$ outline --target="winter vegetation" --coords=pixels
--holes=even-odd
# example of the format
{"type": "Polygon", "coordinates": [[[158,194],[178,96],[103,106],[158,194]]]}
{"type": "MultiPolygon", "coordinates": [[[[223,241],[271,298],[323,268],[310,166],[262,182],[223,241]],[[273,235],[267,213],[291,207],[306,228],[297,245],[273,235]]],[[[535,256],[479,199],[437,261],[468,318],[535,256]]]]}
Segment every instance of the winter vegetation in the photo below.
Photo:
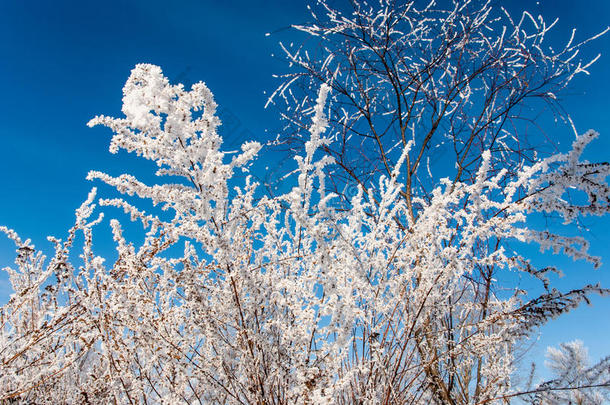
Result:
{"type": "Polygon", "coordinates": [[[129,174],[89,173],[88,180],[113,187],[122,197],[98,197],[95,187],[76,213],[76,222],[63,239],[49,237],[56,249],[47,256],[11,229],[0,228],[17,246],[15,264],[6,270],[15,293],[0,311],[0,398],[4,403],[229,404],[380,404],[604,403],[610,384],[610,357],[590,366],[582,342],[567,343],[547,353],[554,379],[522,386],[511,383],[517,368],[515,350],[542,325],[607,290],[595,284],[564,292],[553,287],[555,266],[536,268],[518,246],[529,244],[599,266],[600,258],[589,255],[587,239],[571,233],[582,217],[608,214],[610,164],[583,160],[583,150],[600,135],[593,130],[575,135],[570,149],[551,154],[545,140],[524,130],[544,108],[574,127],[559,103],[561,93],[596,60],[579,60],[579,50],[591,39],[571,40],[560,50],[549,49],[543,38],[554,25],[526,12],[516,16],[482,1],[425,2],[380,0],[336,9],[323,0],[312,8],[313,23],[294,27],[311,38],[304,46],[282,46],[290,65],[268,103],[280,111],[285,130],[269,144],[293,155],[293,167],[277,179],[281,192],[272,193],[250,173],[264,146],[246,139],[238,152],[223,150],[213,93],[201,81],[190,88],[170,83],[157,65],[136,65],[123,88],[123,117],[96,116],[89,124],[107,126],[113,133],[109,152],[127,151],[156,164],[154,185],[129,174]],[[103,257],[96,248],[96,229],[110,226],[117,258],[103,257]],[[558,217],[564,222],[553,228],[538,228],[529,219],[538,215],[558,217]],[[531,290],[511,284],[511,274],[531,279],[531,290]],[[126,236],[136,223],[140,237],[126,236]]]}

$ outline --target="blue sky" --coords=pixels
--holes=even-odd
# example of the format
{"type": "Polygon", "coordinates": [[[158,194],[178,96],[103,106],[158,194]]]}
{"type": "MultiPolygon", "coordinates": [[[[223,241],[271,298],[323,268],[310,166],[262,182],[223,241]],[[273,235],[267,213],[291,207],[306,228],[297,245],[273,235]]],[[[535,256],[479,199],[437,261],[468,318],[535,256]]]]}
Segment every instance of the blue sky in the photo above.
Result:
{"type": "MultiPolygon", "coordinates": [[[[15,229],[24,237],[31,237],[38,247],[48,248],[45,235],[62,235],[72,223],[75,209],[85,198],[92,184],[85,180],[86,173],[93,168],[115,174],[137,170],[133,158],[107,153],[110,132],[102,128],[87,129],[86,122],[96,114],[120,116],[121,89],[133,66],[142,62],[159,64],[172,81],[206,82],[227,114],[231,114],[237,133],[247,131],[258,139],[266,139],[265,128],[275,128],[276,112],[262,109],[267,98],[262,92],[273,90],[276,83],[271,74],[283,72],[285,66],[279,57],[277,42],[290,36],[285,29],[288,25],[310,20],[303,1],[260,0],[214,1],[210,0],[165,2],[157,1],[27,1],[7,0],[0,3],[0,175],[0,223],[15,229]],[[264,33],[280,31],[268,38],[264,33]]],[[[591,76],[578,78],[564,102],[580,133],[592,127],[603,134],[586,155],[589,160],[610,160],[610,119],[608,113],[610,86],[610,34],[590,45],[591,54],[602,52],[602,59],[590,69],[591,76]]],[[[543,1],[516,0],[510,2],[511,9],[526,8],[534,14],[542,13],[549,21],[559,16],[559,25],[550,39],[559,43],[568,39],[571,27],[577,27],[580,38],[599,32],[610,23],[610,3],[606,0],[549,0],[543,1]]],[[[594,300],[595,306],[582,308],[544,328],[540,347],[531,352],[532,358],[539,358],[546,345],[581,337],[595,358],[610,353],[610,301],[594,300]]],[[[589,220],[593,253],[605,257],[606,264],[595,273],[587,264],[561,260],[567,276],[559,282],[566,288],[575,287],[585,282],[599,282],[610,287],[609,219],[589,220]]],[[[11,264],[15,248],[0,239],[0,266],[11,264]]],[[[567,127],[557,126],[545,129],[552,135],[563,139],[570,132],[567,127]]],[[[6,300],[5,279],[0,275],[0,303],[6,300]]]]}

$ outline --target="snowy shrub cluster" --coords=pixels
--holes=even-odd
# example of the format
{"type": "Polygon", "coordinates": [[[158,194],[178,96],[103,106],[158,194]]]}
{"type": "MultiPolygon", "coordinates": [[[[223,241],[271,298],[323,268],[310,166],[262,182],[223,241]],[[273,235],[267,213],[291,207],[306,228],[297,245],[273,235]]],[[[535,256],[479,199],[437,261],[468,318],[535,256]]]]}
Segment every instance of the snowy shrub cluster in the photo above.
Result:
{"type": "MultiPolygon", "coordinates": [[[[330,189],[338,183],[333,171],[342,162],[327,151],[339,142],[332,118],[337,108],[337,80],[319,85],[316,99],[306,114],[307,134],[296,158],[296,170],[282,179],[286,193],[270,197],[247,171],[262,149],[259,143],[246,141],[239,152],[223,152],[214,96],[202,82],[189,89],[170,83],[157,65],[137,64],[123,89],[123,118],[98,116],[89,123],[112,129],[111,153],[122,149],[156,163],[157,184],[148,184],[129,174],[114,176],[94,170],[88,178],[114,187],[124,198],[97,198],[95,188],[76,213],[76,222],[64,239],[50,238],[56,249],[49,259],[10,229],[0,228],[17,246],[15,265],[7,270],[15,293],[0,311],[0,400],[29,403],[392,404],[420,403],[475,404],[499,402],[517,393],[511,385],[515,346],[547,321],[575,307],[592,293],[606,293],[597,285],[563,293],[551,287],[547,274],[555,269],[534,269],[528,258],[505,247],[510,240],[529,243],[599,264],[587,251],[587,240],[533,228],[526,221],[530,213],[554,213],[570,224],[584,215],[602,215],[608,212],[610,164],[583,161],[581,152],[598,134],[591,130],[576,138],[569,152],[543,157],[510,154],[510,141],[489,146],[480,137],[496,128],[498,117],[482,117],[491,123],[481,133],[473,123],[479,152],[471,177],[437,178],[425,194],[412,188],[423,140],[416,136],[394,147],[396,154],[387,154],[388,172],[376,171],[358,184],[357,193],[348,197],[330,189]],[[118,258],[110,263],[95,250],[94,229],[105,223],[102,212],[122,218],[109,220],[118,258]],[[536,295],[500,283],[496,274],[524,273],[542,281],[544,293],[536,295]],[[142,240],[132,241],[125,236],[126,218],[142,226],[142,240]],[[504,168],[498,158],[503,146],[512,163],[504,168]],[[146,199],[153,207],[145,212],[137,202],[146,199]],[[567,198],[569,190],[581,192],[578,199],[567,198]]],[[[466,79],[439,116],[467,125],[459,98],[472,91],[466,79]]],[[[384,5],[369,24],[388,25],[390,2],[384,5]]],[[[605,362],[585,380],[592,385],[608,378],[605,362]]],[[[411,34],[424,41],[427,37],[422,25],[434,26],[435,20],[421,21],[411,34]]],[[[560,63],[556,64],[570,74],[583,66],[560,63]]],[[[560,388],[560,381],[539,386],[540,391],[560,388]]],[[[337,24],[348,30],[350,21],[333,15],[337,24]]],[[[452,77],[434,76],[435,87],[452,77]]],[[[404,127],[416,131],[418,120],[404,127]]],[[[461,24],[449,13],[456,31],[461,24]]],[[[522,63],[511,53],[505,60],[522,63]]],[[[497,98],[506,88],[493,91],[497,98]]],[[[352,21],[364,21],[355,13],[352,21]]]]}

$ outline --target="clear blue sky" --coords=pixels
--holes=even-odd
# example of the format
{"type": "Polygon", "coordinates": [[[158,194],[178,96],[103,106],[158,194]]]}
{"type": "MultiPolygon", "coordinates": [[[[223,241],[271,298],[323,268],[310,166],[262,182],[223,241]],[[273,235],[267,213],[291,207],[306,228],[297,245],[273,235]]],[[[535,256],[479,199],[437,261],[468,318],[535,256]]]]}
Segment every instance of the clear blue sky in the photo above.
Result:
{"type": "MultiPolygon", "coordinates": [[[[275,128],[275,112],[263,110],[266,98],[263,92],[272,90],[276,83],[270,75],[283,72],[284,64],[271,53],[279,54],[276,43],[289,35],[284,31],[266,38],[265,33],[283,29],[290,24],[309,20],[304,2],[295,0],[179,1],[37,1],[5,0],[0,3],[0,174],[0,223],[15,229],[24,237],[31,237],[38,247],[48,248],[45,235],[62,236],[72,223],[75,209],[85,197],[92,184],[85,180],[86,173],[93,168],[115,174],[132,171],[135,160],[107,153],[110,131],[100,128],[88,129],[85,123],[96,114],[120,115],[121,89],[133,66],[142,62],[159,64],[172,81],[205,81],[215,94],[218,103],[239,119],[239,132],[248,129],[256,138],[265,139],[264,128],[275,128]]],[[[603,134],[586,156],[591,160],[610,160],[610,119],[608,114],[610,87],[610,34],[588,48],[603,53],[600,61],[590,69],[591,76],[578,78],[564,104],[573,117],[579,133],[592,127],[603,134]]],[[[546,345],[581,337],[590,348],[593,358],[610,353],[610,303],[610,298],[596,301],[594,307],[582,308],[544,328],[540,346],[531,355],[538,359],[546,345]]],[[[599,32],[610,23],[610,2],[606,0],[541,0],[538,5],[532,0],[510,1],[511,9],[526,8],[534,14],[542,13],[549,21],[559,16],[559,27],[550,38],[555,41],[567,40],[571,27],[577,27],[580,38],[599,32]]],[[[584,282],[600,282],[610,288],[610,219],[586,221],[591,225],[592,252],[605,258],[606,265],[594,273],[587,264],[563,261],[566,277],[560,282],[566,288],[578,286],[584,282]]],[[[11,264],[15,248],[0,239],[0,266],[11,264]]],[[[546,128],[548,133],[562,137],[570,134],[567,127],[546,128]]],[[[6,300],[6,278],[3,273],[0,277],[0,303],[6,300]]]]}

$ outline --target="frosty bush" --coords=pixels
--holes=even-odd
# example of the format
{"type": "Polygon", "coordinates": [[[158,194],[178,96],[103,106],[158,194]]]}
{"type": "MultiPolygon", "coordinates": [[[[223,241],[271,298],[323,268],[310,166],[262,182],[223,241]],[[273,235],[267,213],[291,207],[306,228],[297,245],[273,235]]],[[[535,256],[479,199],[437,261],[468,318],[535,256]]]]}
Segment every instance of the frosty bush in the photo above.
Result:
{"type": "MultiPolygon", "coordinates": [[[[332,151],[340,140],[334,114],[341,106],[336,88],[339,75],[320,84],[313,104],[302,114],[309,122],[301,153],[296,155],[296,171],[283,179],[287,192],[271,198],[252,177],[241,175],[258,156],[261,144],[245,141],[239,153],[223,152],[213,93],[201,82],[189,89],[169,83],[158,66],[136,65],[123,90],[123,118],[98,116],[89,123],[112,129],[111,152],[126,150],[157,164],[158,184],[146,184],[130,174],[115,176],[92,171],[87,178],[113,186],[124,198],[97,198],[95,188],[76,213],[76,222],[64,240],[50,238],[56,250],[49,259],[10,229],[1,228],[17,246],[15,266],[7,270],[15,292],[0,313],[0,399],[28,403],[400,404],[405,403],[476,404],[498,402],[518,395],[511,383],[514,347],[542,324],[587,300],[590,294],[607,292],[597,285],[563,293],[551,287],[547,274],[555,268],[534,269],[528,258],[505,247],[508,241],[526,242],[599,265],[599,259],[587,253],[588,244],[583,237],[562,235],[528,226],[527,215],[536,212],[560,214],[568,225],[584,215],[605,215],[608,210],[610,164],[581,160],[583,150],[598,134],[592,130],[576,137],[569,152],[544,157],[515,153],[509,141],[489,144],[486,136],[501,128],[492,110],[485,110],[486,130],[468,125],[466,114],[459,116],[471,133],[466,140],[480,149],[476,157],[469,146],[458,158],[458,176],[426,179],[430,187],[425,193],[413,186],[420,160],[434,136],[412,137],[395,145],[383,169],[358,178],[357,192],[352,197],[330,189],[347,181],[336,172],[347,167],[332,151]],[[110,220],[118,259],[111,263],[96,253],[93,230],[113,208],[117,208],[142,227],[143,242],[126,239],[120,220],[110,220]],[[499,283],[495,274],[513,271],[540,279],[545,292],[538,295],[499,283]],[[155,206],[146,213],[137,201],[147,200],[155,206]],[[568,190],[580,192],[579,199],[567,199],[568,190]],[[79,234],[85,242],[74,243],[79,234]]],[[[449,10],[438,19],[423,18],[433,9],[416,10],[414,5],[395,8],[383,1],[381,8],[367,8],[364,21],[359,8],[352,19],[389,27],[390,15],[412,18],[418,25],[388,36],[389,45],[404,37],[428,45],[427,29],[438,24],[459,33],[468,8],[449,10]]],[[[430,112],[417,100],[418,118],[402,125],[413,132],[430,113],[439,121],[456,118],[475,86],[465,78],[458,92],[446,99],[435,88],[455,79],[448,73],[426,79],[436,87],[418,89],[446,104],[430,112]]],[[[538,47],[539,39],[508,28],[502,34],[508,42],[494,42],[500,70],[519,77],[520,55],[538,47]],[[515,51],[511,41],[523,35],[531,40],[515,51]]],[[[573,75],[586,68],[561,54],[548,56],[548,74],[573,75]]],[[[483,47],[491,7],[485,4],[467,32],[483,47]]],[[[507,84],[490,96],[494,105],[516,96],[507,84]]],[[[389,107],[390,115],[373,108],[367,112],[375,124],[396,112],[389,107]]],[[[448,40],[444,55],[468,44],[448,40]]],[[[351,22],[329,12],[335,23],[351,27],[351,22]]],[[[537,35],[544,35],[547,26],[539,22],[537,35]]],[[[364,94],[378,88],[363,83],[364,94]]]]}

